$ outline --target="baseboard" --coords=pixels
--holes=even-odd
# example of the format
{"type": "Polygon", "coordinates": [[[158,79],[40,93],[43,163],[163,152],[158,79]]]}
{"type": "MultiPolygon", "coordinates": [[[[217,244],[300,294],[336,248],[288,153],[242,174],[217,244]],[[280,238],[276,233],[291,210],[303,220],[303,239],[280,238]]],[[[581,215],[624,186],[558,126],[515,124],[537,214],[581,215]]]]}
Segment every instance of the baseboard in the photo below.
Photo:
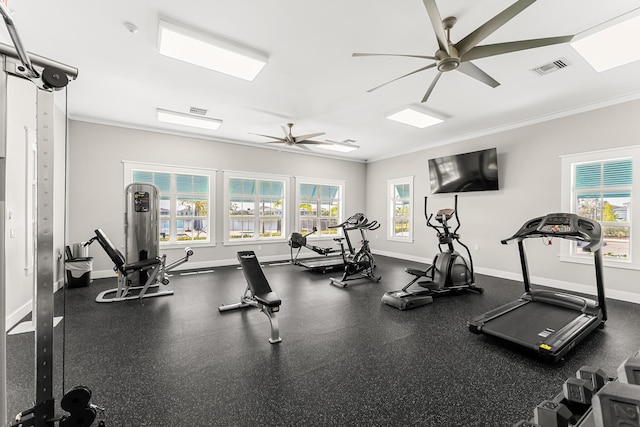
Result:
{"type": "Polygon", "coordinates": [[[31,299],[24,304],[13,312],[9,314],[6,319],[5,333],[12,329],[14,327],[27,315],[32,311],[32,306],[33,302],[31,299]]]}
{"type": "MultiPolygon", "coordinates": [[[[589,295],[596,296],[596,292],[594,286],[587,285],[537,276],[531,276],[531,283],[564,291],[574,292],[589,295]]],[[[522,282],[522,277],[521,273],[517,273],[493,269],[474,266],[475,273],[522,282]]],[[[612,289],[606,289],[606,298],[640,304],[640,294],[612,289]]],[[[431,259],[426,260],[416,257],[384,251],[374,251],[374,254],[378,254],[389,257],[426,263],[431,263],[431,259]]]]}

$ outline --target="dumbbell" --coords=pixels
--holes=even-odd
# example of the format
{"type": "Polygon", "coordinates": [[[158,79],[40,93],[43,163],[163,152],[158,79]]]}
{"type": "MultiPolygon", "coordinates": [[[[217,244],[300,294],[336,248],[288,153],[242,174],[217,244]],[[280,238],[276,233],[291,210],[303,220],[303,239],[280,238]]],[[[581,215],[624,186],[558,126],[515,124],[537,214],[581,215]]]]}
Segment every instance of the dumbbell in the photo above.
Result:
{"type": "Polygon", "coordinates": [[[592,403],[595,425],[596,427],[617,426],[633,426],[640,425],[640,358],[632,357],[624,361],[617,370],[618,376],[618,381],[606,384],[594,397],[592,403]]]}
{"type": "Polygon", "coordinates": [[[567,406],[561,403],[557,403],[550,400],[545,400],[538,404],[534,410],[534,423],[542,427],[569,427],[569,422],[573,414],[567,406]]]}
{"type": "Polygon", "coordinates": [[[571,377],[567,379],[563,385],[563,395],[566,400],[570,402],[586,405],[590,405],[593,397],[596,392],[604,386],[608,379],[603,370],[592,366],[582,366],[576,373],[576,377],[571,377]]]}

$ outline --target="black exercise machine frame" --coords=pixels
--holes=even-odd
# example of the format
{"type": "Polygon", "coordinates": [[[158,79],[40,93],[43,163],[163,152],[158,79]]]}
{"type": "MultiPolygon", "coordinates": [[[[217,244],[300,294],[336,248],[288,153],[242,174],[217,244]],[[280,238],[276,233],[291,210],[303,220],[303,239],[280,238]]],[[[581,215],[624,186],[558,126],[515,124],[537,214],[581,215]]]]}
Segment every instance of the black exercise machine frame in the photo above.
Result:
{"type": "Polygon", "coordinates": [[[517,241],[525,293],[518,299],[474,318],[466,323],[470,331],[477,334],[484,333],[498,337],[526,348],[531,348],[531,343],[505,333],[486,331],[485,325],[504,315],[508,315],[529,303],[540,303],[569,309],[580,313],[577,317],[535,345],[535,349],[544,361],[556,362],[595,329],[604,327],[607,317],[606,301],[603,276],[602,233],[601,225],[597,222],[571,213],[554,213],[529,220],[512,236],[500,242],[505,245],[514,240],[517,241]],[[569,240],[587,242],[581,250],[593,253],[596,281],[597,301],[564,292],[531,289],[531,283],[524,240],[533,237],[551,238],[555,237],[569,240]],[[559,227],[551,222],[563,218],[569,221],[568,230],[563,225],[559,227]]]}
{"type": "Polygon", "coordinates": [[[353,280],[361,278],[367,278],[374,281],[380,281],[382,276],[376,276],[373,272],[376,265],[365,231],[373,231],[380,228],[380,224],[375,220],[371,221],[362,213],[356,213],[340,224],[328,227],[331,228],[343,228],[345,238],[334,238],[340,243],[342,259],[344,264],[344,270],[342,279],[330,278],[330,284],[344,289],[348,284],[348,280],[353,280]],[[357,252],[355,251],[348,236],[348,232],[353,230],[359,230],[362,238],[361,245],[357,252]],[[347,241],[349,252],[349,256],[344,248],[343,239],[347,241]],[[358,278],[349,277],[361,273],[358,278]]]}
{"type": "Polygon", "coordinates": [[[289,236],[288,244],[290,247],[291,264],[295,265],[299,265],[298,257],[303,246],[304,247],[317,253],[326,256],[336,251],[334,248],[327,248],[321,247],[314,245],[309,245],[307,242],[307,237],[317,232],[317,228],[315,225],[309,233],[303,234],[298,232],[294,232],[289,236]],[[294,257],[293,250],[298,249],[294,257]]]}
{"type": "MultiPolygon", "coordinates": [[[[484,293],[484,289],[475,285],[475,273],[470,249],[461,241],[458,231],[461,226],[458,213],[458,197],[457,193],[454,197],[454,209],[448,208],[438,210],[435,215],[435,220],[441,222],[442,226],[434,225],[431,221],[435,214],[428,214],[428,196],[424,196],[424,214],[427,226],[434,229],[437,233],[439,254],[434,259],[433,263],[428,265],[424,270],[407,267],[405,271],[415,277],[400,290],[385,293],[382,298],[382,302],[395,308],[402,310],[419,307],[433,302],[434,298],[450,295],[456,295],[466,292],[484,293]],[[445,282],[442,287],[428,287],[434,280],[437,266],[438,256],[447,253],[460,258],[469,274],[465,284],[452,286],[448,271],[441,273],[446,275],[445,282]],[[468,261],[454,249],[453,241],[455,241],[466,250],[468,261]],[[426,289],[414,290],[408,289],[420,279],[425,279],[425,282],[417,282],[426,289]],[[451,231],[447,221],[454,216],[457,226],[451,231]],[[442,251],[442,245],[447,245],[448,252],[442,251]]],[[[449,263],[454,263],[456,258],[452,258],[449,263]]],[[[447,265],[447,269],[453,268],[451,265],[447,265]]]]}

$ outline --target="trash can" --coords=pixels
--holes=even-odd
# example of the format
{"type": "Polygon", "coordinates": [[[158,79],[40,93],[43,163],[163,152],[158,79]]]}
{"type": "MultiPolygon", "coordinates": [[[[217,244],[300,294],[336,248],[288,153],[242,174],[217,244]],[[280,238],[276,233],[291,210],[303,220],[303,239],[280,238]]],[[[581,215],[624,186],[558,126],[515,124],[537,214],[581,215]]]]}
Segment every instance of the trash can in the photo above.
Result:
{"type": "Polygon", "coordinates": [[[81,253],[85,256],[73,256],[71,249],[67,246],[65,249],[67,257],[65,262],[65,266],[67,281],[67,286],[70,288],[87,286],[90,284],[93,258],[88,256],[88,245],[82,242],[73,246],[77,253],[81,253]]]}
{"type": "Polygon", "coordinates": [[[67,278],[67,284],[69,288],[88,286],[90,284],[93,258],[91,257],[84,257],[82,258],[73,258],[65,261],[65,267],[67,278]]]}

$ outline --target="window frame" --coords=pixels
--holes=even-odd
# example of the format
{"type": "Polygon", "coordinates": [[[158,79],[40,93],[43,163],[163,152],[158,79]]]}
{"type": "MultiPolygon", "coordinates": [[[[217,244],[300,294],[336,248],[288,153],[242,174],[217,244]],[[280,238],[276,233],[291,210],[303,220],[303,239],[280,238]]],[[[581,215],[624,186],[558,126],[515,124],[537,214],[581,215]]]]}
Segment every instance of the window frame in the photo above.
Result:
{"type": "Polygon", "coordinates": [[[387,223],[388,227],[387,238],[388,241],[393,241],[409,243],[413,243],[414,239],[414,180],[415,176],[409,176],[400,178],[387,179],[387,223]],[[408,236],[399,236],[395,234],[395,221],[397,217],[395,213],[395,208],[397,200],[409,202],[409,213],[403,216],[408,222],[408,236]],[[398,185],[406,185],[409,184],[409,197],[405,198],[399,198],[395,197],[395,187],[398,185]]]}
{"type": "MultiPolygon", "coordinates": [[[[638,203],[633,200],[640,196],[640,146],[633,146],[566,155],[560,156],[561,162],[561,211],[577,213],[577,195],[580,191],[575,190],[575,166],[590,163],[604,163],[612,161],[628,159],[632,160],[632,183],[630,187],[631,196],[630,200],[629,221],[623,225],[630,228],[629,259],[618,259],[614,257],[603,257],[604,266],[616,268],[640,270],[640,228],[634,225],[634,218],[640,218],[638,211],[638,203]]],[[[560,249],[560,261],[585,264],[592,264],[592,257],[576,253],[574,249],[576,243],[562,239],[560,249]]],[[[616,186],[610,190],[615,192],[616,186]]],[[[596,192],[602,192],[600,187],[596,192]]]]}
{"type": "MultiPolygon", "coordinates": [[[[333,186],[339,187],[338,208],[338,212],[337,225],[343,222],[345,218],[344,212],[345,206],[345,194],[346,182],[343,180],[334,180],[330,179],[295,176],[295,206],[292,208],[295,209],[295,219],[294,230],[299,232],[302,229],[301,224],[300,205],[302,197],[300,189],[300,186],[304,184],[310,185],[333,186]]],[[[321,240],[332,239],[335,237],[342,236],[342,229],[338,227],[335,235],[322,235],[319,233],[310,234],[307,238],[311,240],[321,240]]],[[[320,212],[318,212],[315,218],[321,220],[320,212]]],[[[318,196],[317,201],[321,203],[322,198],[318,196]]]]}
{"type": "MultiPolygon", "coordinates": [[[[134,171],[139,171],[172,174],[171,185],[172,187],[169,193],[170,201],[170,213],[169,217],[170,225],[170,239],[168,242],[164,241],[160,241],[160,246],[164,248],[182,248],[188,246],[196,246],[207,247],[216,246],[215,225],[216,200],[215,195],[217,169],[190,167],[152,163],[129,161],[123,161],[123,192],[129,184],[134,182],[133,177],[134,171]],[[176,225],[178,220],[185,220],[177,215],[175,211],[176,200],[180,195],[175,188],[175,175],[190,175],[207,176],[209,180],[208,203],[207,221],[208,227],[207,240],[176,240],[176,225]]],[[[167,192],[159,191],[160,198],[167,195],[167,192]]],[[[159,216],[159,222],[166,220],[166,217],[159,216]]],[[[123,196],[124,204],[126,201],[123,196]]]]}
{"type": "MultiPolygon", "coordinates": [[[[275,243],[279,243],[286,242],[288,238],[289,218],[290,180],[290,176],[240,171],[225,170],[223,173],[224,197],[223,214],[223,229],[224,235],[222,241],[224,245],[232,245],[275,243]],[[236,239],[230,239],[229,235],[230,231],[230,227],[229,206],[230,202],[229,181],[232,179],[236,179],[262,181],[275,181],[283,183],[283,187],[282,218],[281,216],[282,229],[281,236],[277,237],[261,237],[254,232],[254,238],[236,239]]],[[[260,215],[254,215],[254,230],[259,229],[260,219],[260,215]]],[[[255,206],[259,206],[259,191],[256,191],[254,197],[255,206]]]]}

